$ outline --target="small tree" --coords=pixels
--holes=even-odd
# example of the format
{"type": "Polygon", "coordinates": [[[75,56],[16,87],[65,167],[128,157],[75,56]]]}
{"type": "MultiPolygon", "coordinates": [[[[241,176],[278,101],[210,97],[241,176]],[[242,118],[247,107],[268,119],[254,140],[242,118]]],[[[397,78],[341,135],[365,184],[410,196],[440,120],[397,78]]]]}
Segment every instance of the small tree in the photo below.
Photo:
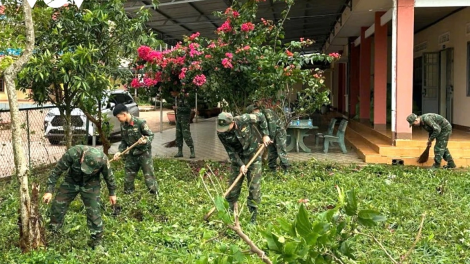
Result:
{"type": "Polygon", "coordinates": [[[33,195],[36,199],[32,203],[29,191],[28,168],[24,151],[22,147],[21,130],[18,101],[16,93],[16,81],[18,73],[28,61],[32,55],[34,47],[35,41],[34,27],[31,8],[27,1],[23,1],[21,7],[14,2],[9,1],[4,4],[8,19],[2,23],[2,33],[1,35],[3,43],[15,48],[19,47],[24,48],[23,52],[15,61],[11,58],[2,64],[5,66],[10,63],[3,72],[5,80],[11,116],[11,127],[15,166],[16,172],[20,185],[20,246],[24,252],[38,248],[43,245],[43,235],[41,231],[37,206],[38,186],[33,186],[33,195]],[[18,34],[19,31],[25,34],[18,34]]]}
{"type": "Polygon", "coordinates": [[[110,144],[104,126],[106,118],[102,114],[102,107],[105,103],[106,91],[114,89],[113,82],[126,81],[131,76],[129,70],[121,67],[121,61],[134,51],[138,43],[158,44],[153,34],[147,31],[144,24],[148,19],[148,11],[144,9],[134,18],[129,18],[123,8],[123,0],[114,0],[105,2],[85,1],[80,10],[75,6],[65,6],[54,11],[45,31],[38,38],[38,44],[37,53],[21,74],[23,90],[32,87],[34,101],[43,102],[50,101],[59,108],[66,121],[64,128],[67,147],[71,146],[72,142],[71,119],[71,110],[76,107],[80,108],[97,129],[105,154],[109,150],[110,144]]]}
{"type": "Polygon", "coordinates": [[[143,46],[138,49],[137,65],[143,65],[146,76],[143,83],[135,79],[130,84],[134,87],[158,84],[167,89],[187,91],[200,86],[211,99],[226,103],[225,108],[239,114],[243,112],[246,106],[255,99],[270,98],[285,100],[292,91],[292,86],[297,83],[307,87],[302,91],[305,95],[299,99],[299,106],[296,115],[302,115],[317,109],[323,104],[328,102],[328,90],[325,86],[320,70],[308,70],[304,68],[314,63],[332,62],[339,57],[336,53],[328,55],[316,53],[304,56],[300,51],[311,44],[312,40],[302,38],[297,41],[282,44],[283,34],[283,23],[287,19],[290,8],[294,4],[294,0],[286,0],[287,6],[283,13],[282,19],[276,25],[271,21],[263,19],[257,20],[258,1],[254,0],[240,2],[234,1],[233,6],[217,14],[226,20],[217,30],[218,37],[214,39],[206,39],[195,33],[171,49],[162,52],[143,46]]]}

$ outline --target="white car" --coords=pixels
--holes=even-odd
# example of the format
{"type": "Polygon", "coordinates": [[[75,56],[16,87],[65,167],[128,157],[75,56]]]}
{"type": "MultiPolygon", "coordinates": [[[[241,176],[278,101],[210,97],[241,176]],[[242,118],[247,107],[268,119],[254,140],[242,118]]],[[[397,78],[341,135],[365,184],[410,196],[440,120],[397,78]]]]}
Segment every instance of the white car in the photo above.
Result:
{"type": "MultiPolygon", "coordinates": [[[[138,106],[132,97],[127,91],[121,90],[114,90],[109,92],[109,94],[103,104],[102,113],[107,115],[109,119],[109,124],[112,125],[112,130],[110,134],[113,135],[120,133],[120,123],[112,113],[115,105],[120,104],[125,104],[130,114],[139,117],[139,111],[138,106]]],[[[45,135],[51,144],[59,144],[65,140],[63,127],[65,120],[60,115],[59,108],[52,108],[47,114],[44,121],[44,127],[45,135]]],[[[97,129],[90,121],[87,128],[87,119],[84,113],[80,109],[74,108],[71,113],[71,127],[74,140],[79,139],[79,140],[84,139],[86,135],[89,140],[96,133],[97,136],[97,129]]]]}

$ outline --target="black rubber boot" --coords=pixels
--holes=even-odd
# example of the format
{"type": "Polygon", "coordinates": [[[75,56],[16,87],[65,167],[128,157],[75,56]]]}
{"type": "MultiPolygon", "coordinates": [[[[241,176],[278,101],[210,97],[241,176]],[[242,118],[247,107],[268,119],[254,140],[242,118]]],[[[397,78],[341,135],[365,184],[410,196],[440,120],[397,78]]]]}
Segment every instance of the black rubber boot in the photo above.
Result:
{"type": "Polygon", "coordinates": [[[258,211],[257,213],[257,209],[258,208],[254,207],[249,206],[249,210],[251,214],[251,218],[250,223],[252,224],[256,224],[257,217],[258,211]]]}
{"type": "Polygon", "coordinates": [[[451,169],[456,168],[456,165],[454,161],[452,160],[451,160],[446,163],[448,164],[443,167],[446,169],[451,169]]]}
{"type": "Polygon", "coordinates": [[[182,157],[183,157],[182,147],[178,147],[178,153],[174,156],[175,158],[182,157]]]}
{"type": "Polygon", "coordinates": [[[441,167],[440,163],[434,163],[431,168],[432,169],[437,169],[441,168],[441,167]]]}
{"type": "Polygon", "coordinates": [[[195,152],[194,147],[190,147],[190,158],[195,158],[195,152]]]}

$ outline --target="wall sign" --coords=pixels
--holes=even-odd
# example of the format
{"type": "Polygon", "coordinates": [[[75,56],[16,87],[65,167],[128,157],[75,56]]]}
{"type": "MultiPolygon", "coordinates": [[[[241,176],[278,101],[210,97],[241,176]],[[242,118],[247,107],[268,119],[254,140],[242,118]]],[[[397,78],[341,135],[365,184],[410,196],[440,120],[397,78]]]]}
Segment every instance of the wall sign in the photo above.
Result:
{"type": "Polygon", "coordinates": [[[445,32],[447,33],[441,34],[438,38],[438,44],[441,45],[449,42],[450,40],[450,32],[445,32]]]}
{"type": "Polygon", "coordinates": [[[426,50],[427,48],[427,42],[423,42],[417,45],[415,45],[414,50],[414,52],[417,52],[415,53],[426,50]]]}

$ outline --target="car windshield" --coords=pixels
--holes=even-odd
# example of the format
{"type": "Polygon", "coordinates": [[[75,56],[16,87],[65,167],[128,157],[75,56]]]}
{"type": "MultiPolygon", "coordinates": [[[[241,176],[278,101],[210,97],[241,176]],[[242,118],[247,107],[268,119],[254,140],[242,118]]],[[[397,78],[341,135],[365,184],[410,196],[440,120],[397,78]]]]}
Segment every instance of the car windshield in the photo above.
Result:
{"type": "Polygon", "coordinates": [[[115,94],[111,94],[110,97],[110,102],[117,104],[128,104],[133,102],[132,97],[125,93],[117,93],[115,94]]]}

